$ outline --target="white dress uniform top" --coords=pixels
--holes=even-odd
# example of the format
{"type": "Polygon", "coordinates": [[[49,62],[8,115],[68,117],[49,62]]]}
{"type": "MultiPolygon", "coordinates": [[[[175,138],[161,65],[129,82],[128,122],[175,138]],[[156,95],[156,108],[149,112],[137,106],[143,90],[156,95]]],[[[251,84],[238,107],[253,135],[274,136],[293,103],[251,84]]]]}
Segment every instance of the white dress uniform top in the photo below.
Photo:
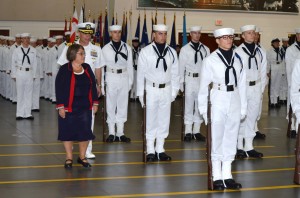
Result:
{"type": "Polygon", "coordinates": [[[146,90],[146,132],[147,150],[147,154],[164,153],[164,143],[169,134],[170,115],[171,107],[171,102],[175,100],[180,86],[179,65],[176,51],[166,44],[162,54],[158,55],[158,50],[154,42],[142,49],[138,60],[137,81],[137,95],[141,100],[144,94],[144,90],[146,90]],[[156,140],[156,148],[153,147],[156,140]]]}
{"type": "Polygon", "coordinates": [[[132,51],[131,47],[122,41],[121,42],[119,49],[116,49],[111,41],[103,47],[102,54],[103,52],[103,61],[101,65],[106,66],[106,72],[105,76],[106,86],[106,93],[107,117],[107,121],[109,129],[109,135],[113,135],[119,137],[124,136],[124,124],[127,120],[128,102],[128,95],[133,83],[133,72],[132,51]],[[117,124],[117,131],[115,135],[115,124],[117,124]]]}
{"type": "Polygon", "coordinates": [[[52,69],[51,54],[50,50],[52,49],[51,44],[50,46],[49,42],[55,42],[53,38],[49,38],[48,41],[48,46],[44,48],[44,70],[46,75],[45,75],[43,84],[44,88],[43,87],[44,93],[44,98],[50,100],[51,96],[51,75],[52,69]]]}
{"type": "MultiPolygon", "coordinates": [[[[16,116],[18,117],[25,118],[32,117],[31,112],[32,101],[33,79],[36,78],[37,58],[36,60],[37,55],[36,50],[30,46],[26,48],[22,45],[14,50],[12,57],[12,78],[16,78],[17,92],[17,111],[16,116]]],[[[22,38],[23,37],[31,36],[28,34],[22,34],[22,38]]]]}
{"type": "MultiPolygon", "coordinates": [[[[196,134],[200,132],[200,126],[203,120],[200,116],[198,109],[198,96],[200,80],[200,74],[202,66],[203,59],[209,55],[210,55],[210,51],[208,47],[199,42],[199,44],[196,49],[192,42],[190,42],[181,49],[179,56],[180,83],[183,84],[185,81],[185,90],[183,90],[183,86],[181,86],[181,91],[185,91],[185,110],[184,114],[185,134],[196,134]],[[191,129],[193,124],[193,130],[191,129]]],[[[202,27],[196,26],[195,27],[191,27],[191,31],[200,31],[202,27]]]]}
{"type": "MultiPolygon", "coordinates": [[[[240,125],[240,120],[244,118],[247,112],[246,83],[246,73],[243,67],[241,57],[235,52],[233,52],[230,63],[226,60],[219,49],[217,49],[209,56],[203,62],[200,78],[200,86],[198,98],[198,102],[200,114],[207,120],[208,86],[212,83],[214,87],[210,90],[211,108],[211,128],[212,142],[211,155],[213,180],[223,180],[232,178],[231,171],[231,164],[235,157],[236,151],[238,133],[240,125]]],[[[214,31],[215,38],[225,35],[234,35],[234,30],[230,28],[223,28],[214,31]]]]}
{"type": "MultiPolygon", "coordinates": [[[[13,98],[12,83],[13,80],[10,75],[11,73],[11,63],[12,57],[11,48],[15,47],[12,45],[10,46],[8,46],[8,50],[6,58],[6,75],[7,81],[6,90],[7,98],[12,101],[13,98]]],[[[9,37],[9,40],[13,42],[15,41],[15,38],[13,37],[9,37]]]]}
{"type": "MultiPolygon", "coordinates": [[[[255,125],[258,117],[260,113],[260,106],[267,79],[267,64],[266,55],[264,51],[254,43],[249,44],[243,43],[235,50],[240,56],[243,62],[244,69],[246,73],[247,89],[247,117],[241,121],[238,138],[238,144],[237,148],[246,152],[254,149],[253,144],[253,140],[256,134],[255,125]],[[249,48],[254,51],[250,52],[249,48]],[[243,141],[246,141],[244,146],[243,141]]],[[[248,25],[241,27],[241,32],[243,32],[251,30],[255,30],[255,25],[248,25]]]]}
{"type": "MultiPolygon", "coordinates": [[[[89,43],[87,46],[83,46],[85,51],[85,63],[89,64],[91,68],[95,75],[95,69],[101,68],[102,67],[101,62],[103,58],[102,51],[100,47],[95,45],[90,42],[89,43]]],[[[63,65],[67,63],[68,63],[67,56],[66,58],[68,47],[68,45],[66,45],[62,53],[57,62],[59,65],[63,65]]],[[[77,26],[83,28],[89,25],[89,30],[87,31],[92,31],[94,28],[95,26],[96,25],[88,22],[84,23],[82,23],[77,26]]],[[[91,140],[86,151],[87,155],[86,155],[88,159],[90,155],[92,150],[92,142],[91,140]]],[[[93,114],[92,114],[92,124],[91,128],[93,132],[94,126],[95,115],[93,114]]],[[[79,40],[74,43],[80,44],[79,40]]],[[[99,83],[101,82],[96,82],[99,83]]]]}
{"type": "MultiPolygon", "coordinates": [[[[281,75],[282,71],[284,68],[283,55],[278,47],[278,49],[276,49],[272,47],[272,48],[267,51],[267,60],[268,66],[267,70],[269,74],[271,71],[271,76],[270,95],[270,101],[272,105],[277,104],[277,100],[279,96],[280,87],[281,75]]],[[[275,39],[271,41],[275,41],[275,39]]]]}

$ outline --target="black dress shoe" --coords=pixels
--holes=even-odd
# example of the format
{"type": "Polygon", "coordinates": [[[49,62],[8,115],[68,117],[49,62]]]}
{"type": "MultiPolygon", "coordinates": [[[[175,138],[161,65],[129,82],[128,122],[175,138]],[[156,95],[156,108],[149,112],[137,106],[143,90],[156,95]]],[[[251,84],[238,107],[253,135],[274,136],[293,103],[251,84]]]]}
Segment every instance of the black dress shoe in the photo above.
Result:
{"type": "Polygon", "coordinates": [[[243,159],[247,157],[246,152],[244,150],[238,149],[236,155],[236,159],[243,159]]]}
{"type": "Polygon", "coordinates": [[[77,162],[82,165],[82,166],[87,168],[91,167],[91,164],[87,162],[87,158],[80,159],[78,156],[77,162]]]}
{"type": "Polygon", "coordinates": [[[17,119],[15,120],[21,120],[25,118],[19,116],[15,118],[17,119]]]}
{"type": "Polygon", "coordinates": [[[280,108],[280,104],[276,103],[275,106],[275,108],[280,108]]]}
{"type": "Polygon", "coordinates": [[[253,149],[254,150],[246,151],[246,153],[248,157],[257,158],[262,158],[263,156],[263,154],[259,152],[258,152],[253,149]]]}
{"type": "Polygon", "coordinates": [[[32,112],[40,112],[40,110],[38,109],[32,109],[32,112]]]}
{"type": "Polygon", "coordinates": [[[156,153],[156,156],[159,161],[171,161],[171,157],[167,155],[167,154],[163,152],[164,153],[156,153]]]}
{"type": "Polygon", "coordinates": [[[296,138],[297,135],[296,130],[291,130],[289,134],[288,133],[287,137],[292,138],[296,138]]]}
{"type": "Polygon", "coordinates": [[[213,182],[213,190],[224,190],[225,188],[223,181],[224,180],[217,180],[213,182]]]}
{"type": "Polygon", "coordinates": [[[186,142],[191,142],[192,138],[192,134],[191,133],[187,133],[186,135],[185,133],[184,140],[186,142]]]}
{"type": "Polygon", "coordinates": [[[233,179],[227,179],[225,180],[224,181],[224,182],[226,186],[227,189],[233,189],[237,190],[242,188],[242,185],[239,183],[235,182],[235,180],[233,179]]]}
{"type": "Polygon", "coordinates": [[[106,142],[110,143],[114,142],[115,138],[115,136],[113,135],[109,135],[107,139],[106,138],[106,142]]]}
{"type": "Polygon", "coordinates": [[[200,141],[205,142],[206,140],[206,138],[200,133],[196,133],[195,135],[194,133],[194,138],[198,141],[200,141]]]}
{"type": "Polygon", "coordinates": [[[12,102],[13,104],[17,104],[17,102],[12,102]]]}
{"type": "Polygon", "coordinates": [[[256,135],[254,138],[255,139],[265,139],[266,137],[266,135],[258,131],[257,130],[256,135]]]}
{"type": "MultiPolygon", "coordinates": [[[[119,138],[121,142],[130,143],[131,141],[132,140],[124,135],[121,136],[117,138],[119,138]]],[[[116,135],[116,137],[117,137],[117,136],[116,135]]]]}
{"type": "Polygon", "coordinates": [[[69,159],[68,158],[65,162],[64,167],[66,169],[71,169],[72,167],[73,160],[69,159]]]}
{"type": "Polygon", "coordinates": [[[25,119],[32,120],[34,120],[34,117],[32,116],[28,116],[30,117],[26,117],[25,119]]]}
{"type": "Polygon", "coordinates": [[[146,159],[147,162],[153,162],[157,161],[157,159],[155,155],[156,154],[149,153],[151,154],[147,154],[146,159]]]}

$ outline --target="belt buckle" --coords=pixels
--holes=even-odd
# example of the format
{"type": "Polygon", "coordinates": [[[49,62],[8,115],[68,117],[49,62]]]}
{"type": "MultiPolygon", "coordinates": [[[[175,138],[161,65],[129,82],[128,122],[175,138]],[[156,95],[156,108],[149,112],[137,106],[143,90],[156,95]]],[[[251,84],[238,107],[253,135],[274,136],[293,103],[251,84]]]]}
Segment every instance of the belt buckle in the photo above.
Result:
{"type": "Polygon", "coordinates": [[[194,73],[193,76],[194,77],[198,77],[198,73],[194,73]]]}
{"type": "Polygon", "coordinates": [[[277,60],[276,64],[280,64],[279,60],[278,62],[277,60]]]}
{"type": "Polygon", "coordinates": [[[25,68],[25,71],[29,71],[30,69],[29,68],[25,68]]]}
{"type": "Polygon", "coordinates": [[[250,81],[249,84],[249,86],[253,86],[256,85],[256,81],[250,81]]]}
{"type": "Polygon", "coordinates": [[[117,72],[115,73],[119,74],[122,73],[122,69],[117,69],[117,72]]]}
{"type": "Polygon", "coordinates": [[[159,84],[159,88],[165,88],[165,85],[167,84],[159,84]]]}
{"type": "Polygon", "coordinates": [[[227,88],[227,92],[234,91],[234,86],[232,85],[228,85],[226,86],[227,88]]]}

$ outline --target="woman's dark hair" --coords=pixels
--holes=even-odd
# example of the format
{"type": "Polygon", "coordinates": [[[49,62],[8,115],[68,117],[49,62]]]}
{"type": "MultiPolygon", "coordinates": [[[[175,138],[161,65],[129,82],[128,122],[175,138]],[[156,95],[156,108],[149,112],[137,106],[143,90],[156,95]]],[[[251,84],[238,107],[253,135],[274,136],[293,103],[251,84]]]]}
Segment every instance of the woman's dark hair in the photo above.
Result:
{"type": "Polygon", "coordinates": [[[81,48],[84,52],[84,50],[83,46],[82,46],[78,44],[73,44],[70,46],[69,47],[67,51],[67,60],[71,62],[75,60],[76,59],[76,55],[81,48]]]}

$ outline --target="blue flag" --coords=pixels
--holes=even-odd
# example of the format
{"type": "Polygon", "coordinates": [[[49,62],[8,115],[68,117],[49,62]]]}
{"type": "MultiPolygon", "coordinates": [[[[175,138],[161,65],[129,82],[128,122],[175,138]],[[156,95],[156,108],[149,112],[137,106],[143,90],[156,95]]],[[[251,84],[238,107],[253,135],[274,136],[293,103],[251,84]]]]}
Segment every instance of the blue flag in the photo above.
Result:
{"type": "Polygon", "coordinates": [[[145,46],[149,44],[149,41],[147,29],[146,19],[146,15],[145,13],[144,22],[142,34],[142,38],[141,43],[142,47],[144,45],[145,46]]]}
{"type": "Polygon", "coordinates": [[[186,25],[186,16],[184,13],[183,20],[183,32],[182,37],[183,35],[182,42],[182,46],[186,45],[188,42],[187,38],[186,25]]]}
{"type": "Polygon", "coordinates": [[[140,39],[140,15],[139,15],[136,29],[135,36],[136,37],[140,39]]]}
{"type": "Polygon", "coordinates": [[[108,27],[108,18],[107,13],[106,11],[105,19],[104,30],[104,34],[103,39],[104,37],[103,45],[104,45],[110,42],[110,39],[108,27]]]}
{"type": "Polygon", "coordinates": [[[175,25],[176,17],[174,14],[174,19],[172,29],[171,37],[170,46],[175,49],[176,47],[176,32],[175,28],[176,30],[175,25]]]}

